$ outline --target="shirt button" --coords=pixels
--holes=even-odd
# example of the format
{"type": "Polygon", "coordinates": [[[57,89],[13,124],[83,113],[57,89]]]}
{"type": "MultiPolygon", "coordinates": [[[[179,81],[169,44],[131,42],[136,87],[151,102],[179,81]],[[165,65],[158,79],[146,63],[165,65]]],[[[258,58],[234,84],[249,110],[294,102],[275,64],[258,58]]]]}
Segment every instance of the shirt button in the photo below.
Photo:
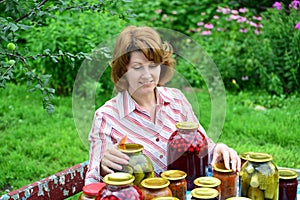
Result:
{"type": "Polygon", "coordinates": [[[163,155],[158,156],[160,157],[161,160],[163,157],[163,155]]]}
{"type": "Polygon", "coordinates": [[[159,138],[157,136],[156,141],[157,142],[159,142],[159,138]]]}

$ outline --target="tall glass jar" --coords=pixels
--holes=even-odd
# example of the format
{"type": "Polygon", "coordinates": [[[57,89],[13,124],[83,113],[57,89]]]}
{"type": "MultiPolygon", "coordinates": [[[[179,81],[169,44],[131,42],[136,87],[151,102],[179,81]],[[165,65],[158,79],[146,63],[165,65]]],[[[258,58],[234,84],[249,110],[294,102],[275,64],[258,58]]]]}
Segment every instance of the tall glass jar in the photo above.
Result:
{"type": "Polygon", "coordinates": [[[221,183],[220,179],[219,179],[215,177],[211,177],[206,176],[202,177],[198,177],[198,178],[194,180],[195,187],[205,188],[209,188],[216,189],[219,193],[220,198],[221,196],[221,183]]]}
{"type": "Polygon", "coordinates": [[[217,190],[210,188],[196,188],[191,191],[192,198],[190,199],[193,200],[218,200],[219,198],[219,194],[217,190]]]}
{"type": "Polygon", "coordinates": [[[181,200],[186,200],[187,184],[186,180],[185,179],[187,175],[184,171],[178,170],[166,170],[168,171],[164,171],[161,175],[161,177],[166,179],[170,181],[170,183],[169,187],[172,192],[173,197],[176,197],[181,200]]]}
{"type": "Polygon", "coordinates": [[[297,198],[297,190],[298,182],[297,180],[298,174],[296,171],[288,169],[279,169],[279,199],[282,200],[296,200],[297,198]]]}
{"type": "Polygon", "coordinates": [[[128,155],[130,159],[129,158],[129,163],[128,165],[124,165],[122,170],[120,171],[132,174],[135,178],[134,183],[136,186],[141,187],[141,183],[143,179],[154,177],[154,171],[153,164],[150,158],[146,156],[143,152],[144,147],[142,145],[134,143],[127,143],[123,144],[120,144],[118,147],[119,150],[124,153],[128,155]]]}
{"type": "Polygon", "coordinates": [[[205,176],[205,170],[208,165],[208,148],[207,141],[204,135],[198,129],[198,124],[193,122],[180,122],[176,124],[177,130],[173,133],[169,139],[168,144],[168,156],[167,154],[168,163],[167,170],[179,170],[183,171],[187,173],[186,182],[187,180],[187,189],[191,190],[195,187],[193,182],[196,178],[201,176],[205,176]]]}
{"type": "Polygon", "coordinates": [[[152,178],[148,178],[143,180],[141,184],[142,185],[141,189],[144,199],[145,200],[152,200],[153,198],[160,197],[172,197],[172,192],[168,186],[169,186],[170,182],[166,179],[159,177],[156,177],[152,178]]]}
{"type": "Polygon", "coordinates": [[[237,180],[238,176],[237,173],[230,169],[226,169],[224,163],[218,163],[213,166],[213,177],[214,177],[218,178],[221,182],[221,198],[219,199],[223,200],[227,199],[227,198],[236,196],[237,192],[237,180]]]}
{"type": "Polygon", "coordinates": [[[82,194],[79,196],[78,200],[94,200],[96,197],[98,193],[105,185],[105,183],[101,182],[96,182],[98,183],[93,183],[83,186],[82,190],[82,194]]]}
{"type": "Polygon", "coordinates": [[[127,199],[134,200],[143,200],[142,192],[141,191],[137,186],[133,185],[134,177],[133,175],[126,173],[121,172],[117,172],[115,173],[109,174],[104,177],[103,180],[106,184],[106,186],[101,189],[98,193],[96,199],[97,200],[113,200],[111,199],[120,200],[129,200],[127,199]]]}
{"type": "Polygon", "coordinates": [[[268,154],[264,153],[252,153],[248,156],[248,160],[243,166],[240,173],[241,179],[240,177],[241,197],[247,197],[251,199],[263,199],[276,200],[278,199],[278,195],[279,175],[278,170],[276,166],[272,161],[272,156],[268,154]]]}

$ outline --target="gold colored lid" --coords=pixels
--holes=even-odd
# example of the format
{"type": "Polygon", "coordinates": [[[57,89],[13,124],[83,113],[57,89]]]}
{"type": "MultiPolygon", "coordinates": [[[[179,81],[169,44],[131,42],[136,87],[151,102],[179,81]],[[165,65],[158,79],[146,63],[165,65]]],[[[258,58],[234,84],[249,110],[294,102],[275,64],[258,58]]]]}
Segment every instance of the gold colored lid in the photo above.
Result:
{"type": "Polygon", "coordinates": [[[214,170],[220,172],[226,173],[230,173],[234,171],[231,169],[226,169],[225,165],[222,161],[222,163],[216,163],[213,167],[214,170]]]}
{"type": "Polygon", "coordinates": [[[248,160],[249,155],[253,153],[254,152],[244,152],[239,155],[239,156],[241,159],[248,160]]]}
{"type": "Polygon", "coordinates": [[[153,189],[159,189],[163,188],[168,187],[170,183],[169,180],[162,178],[158,177],[154,177],[152,178],[147,178],[142,181],[141,184],[143,187],[153,189]]]}
{"type": "Polygon", "coordinates": [[[198,178],[194,180],[194,184],[200,187],[209,187],[207,188],[215,187],[219,186],[221,183],[221,182],[218,178],[214,177],[198,177],[198,178]]]}
{"type": "Polygon", "coordinates": [[[104,182],[109,185],[113,185],[118,186],[125,185],[129,184],[133,182],[135,178],[134,176],[128,173],[120,172],[114,172],[116,173],[108,174],[103,178],[103,180],[104,182]]]}
{"type": "Polygon", "coordinates": [[[176,197],[156,197],[151,200],[180,200],[176,197]]]}
{"type": "Polygon", "coordinates": [[[169,180],[179,180],[184,179],[187,175],[184,171],[178,170],[166,170],[168,171],[164,171],[161,175],[161,177],[169,180]]]}
{"type": "Polygon", "coordinates": [[[272,160],[273,159],[271,155],[266,153],[262,153],[254,152],[248,155],[248,161],[255,162],[267,162],[272,160]]]}
{"type": "Polygon", "coordinates": [[[208,188],[196,188],[191,191],[191,193],[192,197],[204,199],[209,199],[217,197],[219,194],[217,190],[216,189],[208,188]]]}
{"type": "Polygon", "coordinates": [[[135,153],[140,152],[144,149],[143,145],[134,143],[125,143],[123,144],[119,144],[118,147],[119,150],[124,153],[135,153]]]}
{"type": "Polygon", "coordinates": [[[252,200],[250,198],[242,197],[231,197],[229,198],[225,199],[227,200],[252,200]]]}
{"type": "Polygon", "coordinates": [[[179,129],[183,129],[188,130],[197,129],[199,125],[197,123],[193,122],[180,122],[176,123],[176,128],[179,129]]]}
{"type": "Polygon", "coordinates": [[[298,173],[296,171],[288,169],[280,169],[278,170],[279,174],[279,179],[283,179],[286,180],[290,179],[294,179],[298,177],[298,173]]]}

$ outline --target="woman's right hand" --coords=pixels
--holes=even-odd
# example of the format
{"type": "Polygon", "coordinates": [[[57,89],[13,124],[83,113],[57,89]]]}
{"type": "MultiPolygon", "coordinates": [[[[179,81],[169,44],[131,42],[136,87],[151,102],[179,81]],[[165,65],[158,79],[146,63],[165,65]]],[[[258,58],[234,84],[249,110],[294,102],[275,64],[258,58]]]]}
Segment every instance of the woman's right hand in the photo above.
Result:
{"type": "Polygon", "coordinates": [[[114,170],[122,170],[122,165],[127,165],[129,160],[129,157],[125,154],[118,150],[117,147],[118,144],[115,144],[106,149],[106,150],[100,163],[100,170],[101,176],[104,176],[111,173],[114,173],[114,170]]]}

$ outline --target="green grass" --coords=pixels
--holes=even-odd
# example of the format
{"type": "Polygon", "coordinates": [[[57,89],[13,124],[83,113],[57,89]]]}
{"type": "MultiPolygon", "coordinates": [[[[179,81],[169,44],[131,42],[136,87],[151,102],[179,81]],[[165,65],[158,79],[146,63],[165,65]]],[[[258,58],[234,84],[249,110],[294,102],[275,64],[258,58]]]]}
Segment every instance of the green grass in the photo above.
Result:
{"type": "MultiPolygon", "coordinates": [[[[0,89],[0,133],[1,131],[0,150],[0,195],[4,194],[9,190],[13,190],[51,175],[64,169],[82,162],[88,159],[88,147],[83,144],[77,133],[73,119],[72,110],[72,101],[71,97],[57,97],[54,101],[55,111],[52,115],[48,115],[42,108],[41,96],[37,93],[27,93],[24,87],[8,84],[6,89],[0,89]]],[[[264,152],[272,154],[275,162],[278,166],[282,166],[296,168],[300,168],[300,141],[299,137],[300,133],[300,122],[299,124],[300,112],[299,108],[300,102],[300,98],[295,96],[289,98],[270,96],[263,93],[249,93],[227,94],[226,118],[223,131],[218,141],[223,142],[236,149],[239,153],[247,151],[253,151],[264,152]],[[267,107],[267,111],[258,111],[254,109],[256,105],[261,105],[267,107]]],[[[207,92],[203,91],[197,93],[199,101],[199,107],[201,116],[200,120],[204,127],[207,128],[211,117],[210,110],[210,97],[207,92]]],[[[75,200],[78,196],[71,198],[75,200]]]]}

